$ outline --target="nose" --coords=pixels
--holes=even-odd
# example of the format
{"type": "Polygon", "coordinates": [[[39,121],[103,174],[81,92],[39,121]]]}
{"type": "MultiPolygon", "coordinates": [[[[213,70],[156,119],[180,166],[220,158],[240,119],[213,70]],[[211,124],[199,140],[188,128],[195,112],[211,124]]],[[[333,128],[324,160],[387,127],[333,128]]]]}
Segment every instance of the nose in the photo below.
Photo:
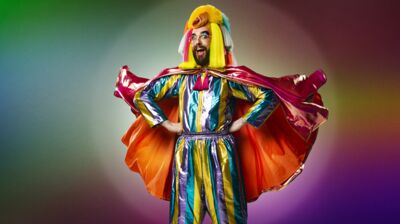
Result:
{"type": "Polygon", "coordinates": [[[192,46],[200,45],[200,40],[199,39],[201,38],[193,38],[192,41],[192,46]]]}

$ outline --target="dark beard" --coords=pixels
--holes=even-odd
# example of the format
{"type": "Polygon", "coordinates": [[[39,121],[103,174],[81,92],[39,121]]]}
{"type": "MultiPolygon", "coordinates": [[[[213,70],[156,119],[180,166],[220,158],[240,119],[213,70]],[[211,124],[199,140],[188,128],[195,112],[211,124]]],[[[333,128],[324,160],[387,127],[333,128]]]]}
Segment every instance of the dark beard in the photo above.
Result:
{"type": "Polygon", "coordinates": [[[203,67],[208,65],[209,63],[209,57],[210,53],[209,52],[209,48],[206,52],[206,55],[202,60],[198,59],[194,51],[193,54],[195,60],[197,64],[203,67]]]}

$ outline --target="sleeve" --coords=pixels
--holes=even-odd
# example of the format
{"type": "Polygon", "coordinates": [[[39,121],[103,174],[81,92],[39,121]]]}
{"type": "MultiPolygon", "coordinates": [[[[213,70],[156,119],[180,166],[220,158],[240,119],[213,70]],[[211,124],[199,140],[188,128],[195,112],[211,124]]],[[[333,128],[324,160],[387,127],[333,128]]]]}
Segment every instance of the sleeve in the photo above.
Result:
{"type": "Polygon", "coordinates": [[[180,82],[181,82],[182,75],[172,75],[160,78],[153,81],[143,89],[137,92],[133,100],[136,107],[140,112],[143,117],[150,126],[153,127],[168,119],[167,118],[164,113],[156,102],[161,100],[165,98],[171,97],[178,96],[180,82]]]}
{"type": "Polygon", "coordinates": [[[255,127],[259,127],[266,121],[270,114],[274,111],[277,106],[279,102],[277,97],[274,92],[270,89],[261,87],[246,85],[238,83],[231,81],[229,81],[230,90],[233,96],[237,98],[251,102],[253,104],[247,112],[242,118],[248,123],[255,127]]]}

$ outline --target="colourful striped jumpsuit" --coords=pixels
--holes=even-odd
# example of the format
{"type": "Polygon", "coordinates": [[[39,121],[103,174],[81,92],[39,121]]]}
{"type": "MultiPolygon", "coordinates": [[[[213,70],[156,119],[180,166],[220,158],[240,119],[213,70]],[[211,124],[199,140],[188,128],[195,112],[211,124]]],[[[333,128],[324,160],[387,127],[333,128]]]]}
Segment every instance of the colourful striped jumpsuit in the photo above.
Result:
{"type": "Polygon", "coordinates": [[[163,77],[153,81],[145,88],[135,95],[134,103],[150,126],[158,125],[167,119],[156,102],[169,97],[179,97],[179,121],[182,125],[183,131],[176,143],[172,172],[172,185],[170,207],[170,223],[201,223],[207,210],[214,224],[229,223],[247,223],[247,205],[243,183],[241,179],[239,163],[235,147],[235,141],[232,135],[228,133],[234,111],[235,98],[249,101],[254,104],[243,117],[251,125],[258,127],[266,120],[279,101],[272,90],[253,86],[249,86],[216,76],[208,75],[209,85],[208,90],[192,90],[198,78],[206,78],[206,73],[188,75],[174,75],[163,77]]]}

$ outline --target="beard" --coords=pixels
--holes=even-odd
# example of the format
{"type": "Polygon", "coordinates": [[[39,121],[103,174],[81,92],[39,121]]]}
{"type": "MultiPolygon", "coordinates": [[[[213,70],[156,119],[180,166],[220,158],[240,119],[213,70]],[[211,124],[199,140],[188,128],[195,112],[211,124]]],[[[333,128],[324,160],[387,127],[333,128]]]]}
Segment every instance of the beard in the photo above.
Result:
{"type": "Polygon", "coordinates": [[[209,64],[209,56],[210,54],[209,49],[205,48],[206,47],[199,45],[201,46],[197,46],[191,51],[193,51],[193,55],[195,60],[197,64],[203,67],[209,64]]]}

